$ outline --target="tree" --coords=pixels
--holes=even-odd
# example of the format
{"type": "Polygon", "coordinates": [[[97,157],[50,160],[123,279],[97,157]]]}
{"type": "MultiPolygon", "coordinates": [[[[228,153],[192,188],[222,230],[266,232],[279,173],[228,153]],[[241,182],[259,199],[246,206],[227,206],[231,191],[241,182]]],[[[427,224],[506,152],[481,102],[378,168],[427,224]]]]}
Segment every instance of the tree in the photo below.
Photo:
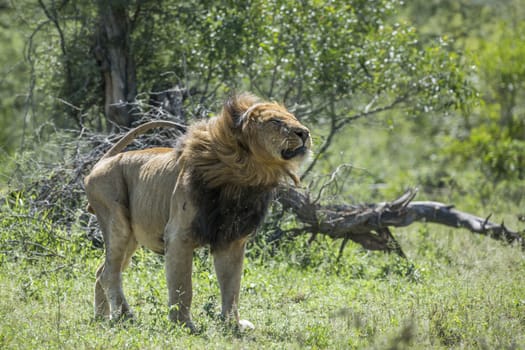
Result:
{"type": "Polygon", "coordinates": [[[136,70],[132,48],[131,35],[133,22],[128,13],[128,9],[124,1],[98,1],[98,15],[100,22],[96,37],[97,43],[94,52],[102,73],[104,86],[104,112],[108,121],[121,126],[130,127],[134,119],[129,103],[134,102],[137,96],[136,70]]]}
{"type": "Polygon", "coordinates": [[[410,114],[463,107],[472,95],[457,56],[452,53],[446,42],[423,45],[418,39],[416,31],[406,23],[391,23],[392,14],[401,3],[396,0],[386,0],[319,3],[276,0],[269,1],[221,2],[197,1],[189,5],[179,1],[121,1],[99,2],[97,7],[78,1],[73,0],[60,3],[38,1],[52,27],[45,30],[55,32],[61,48],[42,55],[45,60],[62,62],[53,72],[53,79],[42,79],[43,90],[59,95],[59,104],[66,102],[69,119],[77,124],[93,125],[103,111],[107,122],[128,126],[135,120],[130,103],[146,94],[146,101],[158,99],[159,93],[176,89],[183,91],[181,103],[188,114],[201,117],[207,114],[207,109],[230,89],[251,90],[265,97],[279,100],[294,108],[297,114],[308,123],[328,126],[311,169],[326,152],[335,138],[346,126],[357,119],[394,111],[410,114]]]}
{"type": "Polygon", "coordinates": [[[469,155],[474,153],[482,155],[475,160],[486,175],[494,181],[514,179],[523,180],[525,176],[525,120],[523,110],[524,105],[522,101],[525,96],[525,67],[522,62],[522,58],[525,53],[524,35],[525,31],[525,26],[522,21],[496,22],[493,39],[479,39],[480,90],[482,94],[483,108],[477,109],[469,121],[469,130],[466,136],[450,142],[450,146],[446,150],[448,155],[462,162],[469,160],[469,155]]]}
{"type": "Polygon", "coordinates": [[[11,19],[15,14],[15,10],[9,5],[7,1],[0,1],[0,109],[0,152],[11,153],[15,148],[20,146],[19,140],[23,133],[23,116],[28,112],[28,107],[25,103],[27,99],[25,95],[27,88],[28,65],[24,63],[22,50],[24,45],[24,39],[19,31],[16,30],[16,26],[11,19]]]}
{"type": "Polygon", "coordinates": [[[523,23],[525,15],[521,1],[507,0],[494,2],[450,1],[444,0],[439,2],[415,1],[408,8],[412,18],[416,18],[418,28],[432,39],[442,36],[455,38],[454,46],[472,57],[472,63],[478,67],[471,74],[474,85],[479,93],[481,103],[463,116],[463,122],[450,133],[443,154],[447,163],[452,159],[461,164],[472,164],[483,171],[484,175],[494,183],[504,180],[523,179],[525,166],[525,127],[523,115],[523,97],[525,93],[525,87],[523,83],[525,76],[522,60],[525,50],[523,34],[525,30],[523,23]],[[472,157],[473,153],[479,156],[472,157]]]}

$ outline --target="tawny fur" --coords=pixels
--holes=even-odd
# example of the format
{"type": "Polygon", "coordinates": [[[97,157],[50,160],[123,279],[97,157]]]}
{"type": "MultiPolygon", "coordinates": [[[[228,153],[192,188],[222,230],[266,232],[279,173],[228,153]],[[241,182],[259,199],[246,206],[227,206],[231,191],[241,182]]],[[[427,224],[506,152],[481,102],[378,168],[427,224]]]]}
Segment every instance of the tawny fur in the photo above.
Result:
{"type": "Polygon", "coordinates": [[[181,138],[174,149],[156,148],[147,150],[119,153],[137,134],[157,126],[180,126],[167,124],[149,124],[133,130],[113,147],[95,166],[84,182],[90,206],[97,216],[106,246],[105,261],[98,270],[95,288],[95,315],[117,319],[132,314],[122,291],[121,272],[128,264],[137,246],[141,245],[166,255],[166,272],[169,294],[170,318],[193,329],[190,312],[192,290],[191,283],[192,250],[206,244],[211,246],[222,297],[222,314],[227,318],[233,318],[240,326],[250,323],[239,319],[238,302],[244,249],[248,235],[252,234],[265,216],[273,191],[277,185],[289,178],[298,183],[297,170],[311,147],[309,131],[281,105],[271,102],[263,102],[248,93],[229,99],[218,117],[196,123],[181,138]]]}

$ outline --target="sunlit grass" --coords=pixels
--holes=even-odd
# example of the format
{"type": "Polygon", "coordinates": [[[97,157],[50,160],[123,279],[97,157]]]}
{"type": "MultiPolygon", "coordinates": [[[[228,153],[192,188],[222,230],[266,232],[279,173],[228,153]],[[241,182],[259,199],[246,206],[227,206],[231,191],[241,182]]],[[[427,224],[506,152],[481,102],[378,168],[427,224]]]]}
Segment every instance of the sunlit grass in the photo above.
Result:
{"type": "MultiPolygon", "coordinates": [[[[72,236],[58,230],[50,233],[56,237],[47,248],[62,255],[41,256],[37,250],[21,255],[18,247],[7,251],[6,230],[2,230],[2,248],[5,254],[1,260],[0,285],[0,344],[2,348],[141,348],[368,348],[384,348],[396,345],[414,348],[500,348],[525,346],[525,257],[522,251],[487,238],[431,225],[416,225],[396,233],[410,258],[407,262],[392,255],[366,252],[356,245],[349,244],[340,262],[336,262],[338,244],[322,238],[308,246],[303,238],[284,244],[273,256],[254,250],[248,254],[241,295],[241,315],[256,325],[255,331],[241,334],[222,324],[219,318],[220,299],[211,261],[205,251],[196,255],[194,276],[195,296],[192,310],[200,334],[191,335],[167,321],[167,294],[162,257],[140,250],[125,275],[124,288],[137,317],[135,323],[114,324],[92,320],[92,294],[95,270],[103,252],[81,244],[84,239],[81,231],[72,231],[72,236]]],[[[26,231],[27,236],[42,237],[38,232],[26,231]]],[[[43,224],[40,229],[50,228],[43,224]]]]}

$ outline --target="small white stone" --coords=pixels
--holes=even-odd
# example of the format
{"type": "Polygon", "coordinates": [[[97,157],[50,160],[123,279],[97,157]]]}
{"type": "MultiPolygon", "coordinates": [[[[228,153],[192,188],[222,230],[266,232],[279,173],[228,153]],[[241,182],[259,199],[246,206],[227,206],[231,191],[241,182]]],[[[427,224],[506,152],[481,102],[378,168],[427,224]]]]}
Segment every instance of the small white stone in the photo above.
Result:
{"type": "Polygon", "coordinates": [[[239,320],[238,326],[240,331],[243,332],[247,330],[254,330],[255,328],[254,324],[247,320],[239,320]]]}

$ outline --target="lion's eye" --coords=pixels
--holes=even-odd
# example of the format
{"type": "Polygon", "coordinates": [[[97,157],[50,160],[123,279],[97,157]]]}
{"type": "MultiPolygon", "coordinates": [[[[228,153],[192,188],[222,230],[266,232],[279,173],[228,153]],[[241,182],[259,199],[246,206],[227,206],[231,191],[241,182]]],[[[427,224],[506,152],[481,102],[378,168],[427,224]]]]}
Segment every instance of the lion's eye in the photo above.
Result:
{"type": "Polygon", "coordinates": [[[283,121],[275,118],[273,118],[268,121],[273,124],[278,126],[282,126],[284,123],[283,121]]]}

